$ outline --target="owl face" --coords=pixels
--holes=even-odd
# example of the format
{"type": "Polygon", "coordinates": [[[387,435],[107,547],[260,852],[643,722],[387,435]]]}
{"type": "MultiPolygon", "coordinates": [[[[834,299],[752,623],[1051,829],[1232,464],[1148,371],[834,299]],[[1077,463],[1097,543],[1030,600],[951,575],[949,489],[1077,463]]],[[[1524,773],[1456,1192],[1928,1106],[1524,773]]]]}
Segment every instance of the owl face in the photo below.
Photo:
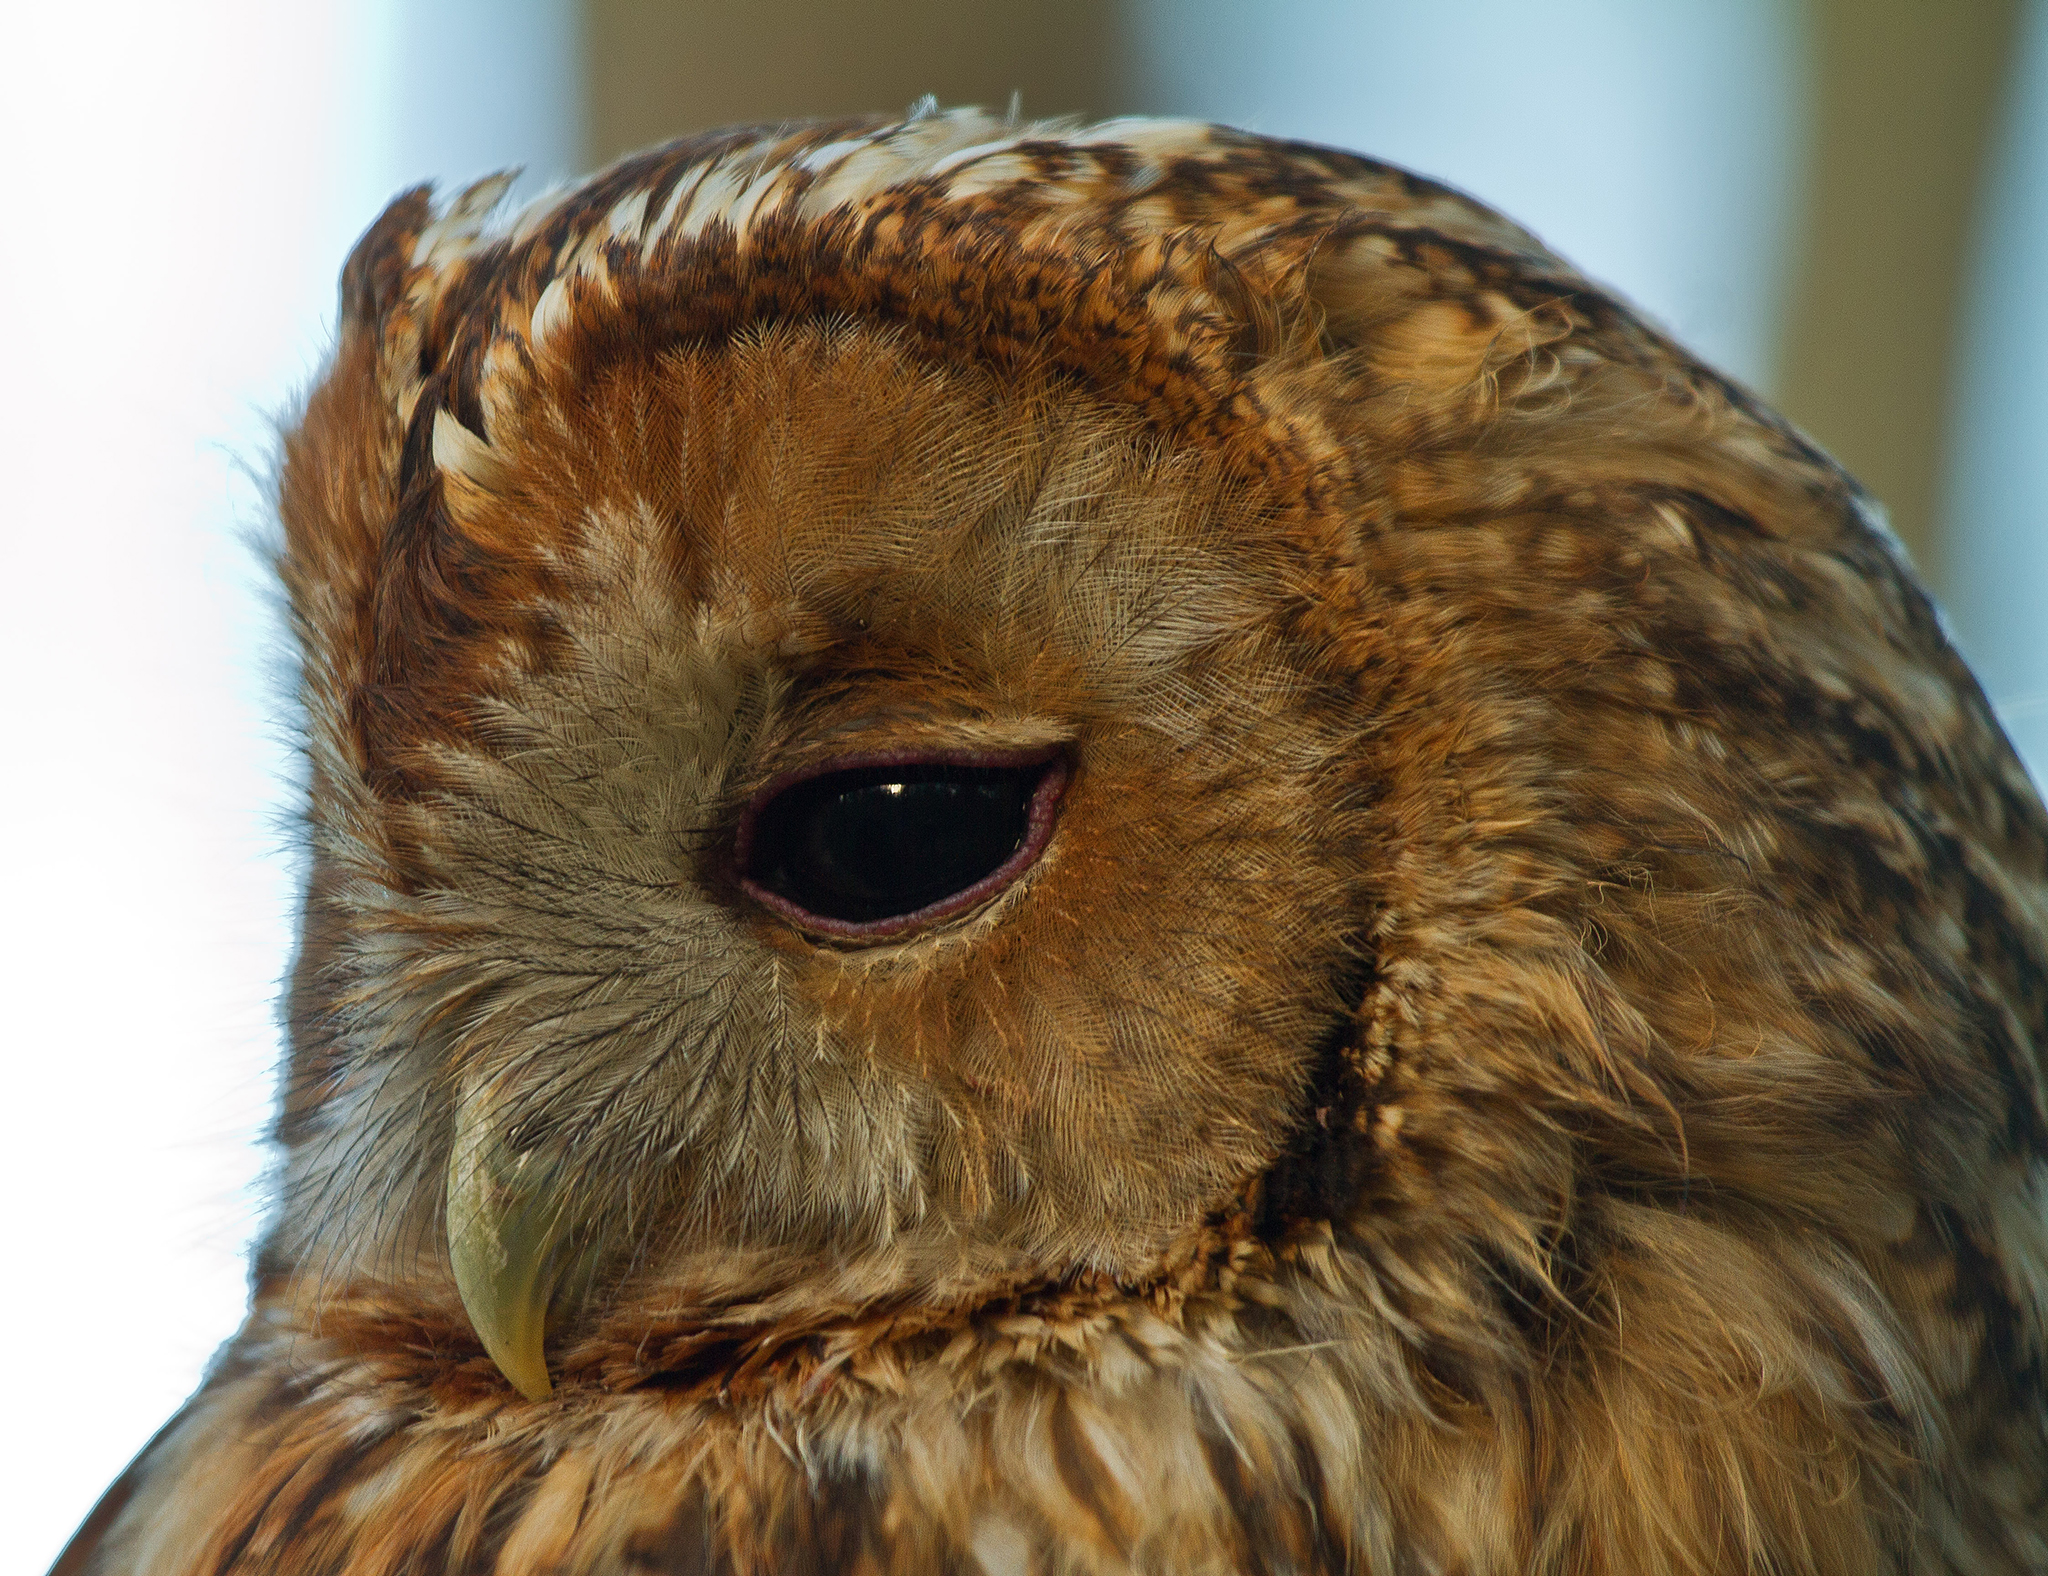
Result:
{"type": "Polygon", "coordinates": [[[719,133],[654,150],[497,221],[498,187],[395,201],[348,262],[336,357],[285,446],[282,567],[304,656],[312,857],[282,1120],[286,1183],[244,1331],[66,1557],[105,1570],[1042,1570],[2015,1571],[2039,1566],[2048,1176],[2048,817],[1853,484],[1780,422],[1504,221],[1438,186],[1353,156],[1171,122],[1025,128],[965,113],[719,133]]]}
{"type": "Polygon", "coordinates": [[[2040,810],[1926,609],[1828,461],[1503,220],[1432,184],[1350,156],[1165,122],[1040,134],[966,115],[724,133],[655,150],[499,222],[491,182],[436,211],[421,192],[396,201],[349,261],[336,359],[286,446],[283,568],[304,650],[314,852],[282,1125],[286,1190],[262,1274],[297,1297],[360,1284],[473,1327],[515,1386],[544,1394],[549,1346],[632,1329],[639,1310],[949,1308],[1095,1274],[1141,1298],[1219,1222],[1269,1255],[1337,1244],[1291,1291],[1294,1340],[1333,1339],[1356,1308],[1384,1322],[1344,1334],[1404,1396],[1522,1369],[1542,1319],[1583,1317],[1579,1269],[1612,1251],[1669,1303],[1704,1272],[1770,1310],[1794,1278],[1695,1237],[1703,1218],[1819,1222],[1841,1242],[1894,1241],[1920,1205],[1988,1165],[2002,1097],[1952,1025],[2034,1022],[1970,956],[1976,928],[2026,936],[2039,884],[1975,890],[1939,838],[1981,837],[1984,868],[2034,869],[2040,810]]]}
{"type": "Polygon", "coordinates": [[[1356,994],[1359,791],[1348,766],[1346,697],[1286,637],[1299,579],[1262,488],[1182,451],[1071,382],[933,367],[886,330],[810,323],[588,368],[545,359],[503,401],[487,446],[440,415],[437,532],[493,580],[485,618],[419,611],[367,765],[382,790],[362,807],[391,860],[342,894],[375,933],[379,972],[346,1002],[347,1070],[295,1156],[294,1196],[322,1201],[296,1251],[371,1267],[432,1236],[444,1192],[454,1270],[544,1303],[561,1287],[853,1265],[870,1292],[1088,1267],[1131,1276],[1273,1162],[1322,1045],[1356,994]]]}

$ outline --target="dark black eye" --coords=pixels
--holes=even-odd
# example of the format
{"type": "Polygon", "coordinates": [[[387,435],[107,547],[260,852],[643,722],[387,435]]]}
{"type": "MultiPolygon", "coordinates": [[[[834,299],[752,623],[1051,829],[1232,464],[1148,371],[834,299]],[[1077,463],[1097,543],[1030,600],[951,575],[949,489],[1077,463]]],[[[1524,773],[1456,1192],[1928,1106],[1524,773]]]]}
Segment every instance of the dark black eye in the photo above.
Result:
{"type": "Polygon", "coordinates": [[[739,854],[742,884],[754,897],[814,927],[846,933],[887,933],[968,905],[998,890],[1036,858],[1050,832],[1052,811],[1067,774],[1061,761],[1039,759],[1026,764],[971,764],[928,760],[853,767],[801,779],[757,801],[742,820],[739,854]]]}

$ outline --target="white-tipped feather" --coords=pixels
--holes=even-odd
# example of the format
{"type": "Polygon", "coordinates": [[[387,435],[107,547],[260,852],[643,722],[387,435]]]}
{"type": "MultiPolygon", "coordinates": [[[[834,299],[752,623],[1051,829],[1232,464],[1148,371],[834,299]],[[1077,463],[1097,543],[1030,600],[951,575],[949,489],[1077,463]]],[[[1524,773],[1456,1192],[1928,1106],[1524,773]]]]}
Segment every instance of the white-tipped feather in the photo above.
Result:
{"type": "Polygon", "coordinates": [[[458,475],[486,490],[494,489],[502,479],[503,467],[489,445],[482,437],[466,428],[452,413],[444,408],[435,412],[431,444],[434,463],[442,471],[458,475]]]}

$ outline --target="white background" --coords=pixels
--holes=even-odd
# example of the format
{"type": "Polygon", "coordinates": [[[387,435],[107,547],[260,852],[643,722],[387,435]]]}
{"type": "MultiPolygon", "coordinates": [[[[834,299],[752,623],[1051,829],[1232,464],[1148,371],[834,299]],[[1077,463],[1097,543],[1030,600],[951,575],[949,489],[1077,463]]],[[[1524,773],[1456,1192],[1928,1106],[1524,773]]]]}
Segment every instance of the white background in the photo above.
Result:
{"type": "Polygon", "coordinates": [[[572,14],[560,0],[419,5],[318,0],[179,0],[175,3],[0,7],[0,140],[13,154],[0,245],[0,561],[6,575],[0,665],[7,723],[0,820],[6,828],[0,1023],[8,1137],[0,1149],[0,1338],[9,1425],[0,1435],[0,1572],[40,1572],[103,1488],[194,1386],[207,1356],[240,1322],[246,1242],[264,1207],[261,1148],[278,1048],[272,1002],[289,956],[295,766],[288,679],[261,543],[274,424],[326,352],[339,262],[391,193],[430,174],[459,179],[520,162],[551,178],[571,174],[576,137],[572,14]]]}

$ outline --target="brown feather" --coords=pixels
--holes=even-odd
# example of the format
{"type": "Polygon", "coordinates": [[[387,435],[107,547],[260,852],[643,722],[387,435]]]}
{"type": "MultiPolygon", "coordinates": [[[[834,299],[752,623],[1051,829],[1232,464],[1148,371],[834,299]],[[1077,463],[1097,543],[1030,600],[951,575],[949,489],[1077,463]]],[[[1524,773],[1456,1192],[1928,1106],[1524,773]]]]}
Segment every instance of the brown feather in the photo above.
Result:
{"type": "Polygon", "coordinates": [[[303,649],[314,857],[280,1131],[288,1160],[249,1325],[59,1568],[68,1573],[1102,1572],[2011,1573],[2048,1570],[2048,1104],[2048,817],[1854,483],[1776,418],[1495,215],[1436,185],[1354,156],[1181,123],[1019,128],[965,114],[714,134],[639,155],[492,228],[497,188],[397,200],[349,260],[336,357],[285,448],[283,573],[303,649]],[[1044,855],[980,906],[879,941],[834,939],[749,899],[733,863],[742,806],[789,775],[884,752],[1056,751],[1072,769],[1044,855]],[[565,1211],[544,1400],[516,1393],[470,1327],[443,1224],[452,1144],[476,1103],[565,1211]]]}

